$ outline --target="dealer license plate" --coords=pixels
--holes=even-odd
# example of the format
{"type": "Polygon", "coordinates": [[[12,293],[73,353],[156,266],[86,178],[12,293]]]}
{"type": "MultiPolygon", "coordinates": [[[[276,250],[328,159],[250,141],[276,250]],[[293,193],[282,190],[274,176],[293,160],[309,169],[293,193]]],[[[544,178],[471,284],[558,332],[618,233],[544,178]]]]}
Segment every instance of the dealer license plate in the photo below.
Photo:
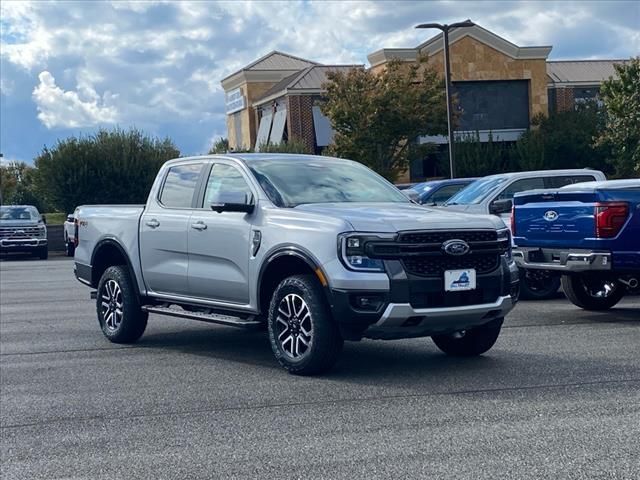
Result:
{"type": "Polygon", "coordinates": [[[476,288],[476,273],[475,269],[465,269],[463,270],[448,270],[444,272],[445,291],[451,292],[472,290],[476,288]]]}

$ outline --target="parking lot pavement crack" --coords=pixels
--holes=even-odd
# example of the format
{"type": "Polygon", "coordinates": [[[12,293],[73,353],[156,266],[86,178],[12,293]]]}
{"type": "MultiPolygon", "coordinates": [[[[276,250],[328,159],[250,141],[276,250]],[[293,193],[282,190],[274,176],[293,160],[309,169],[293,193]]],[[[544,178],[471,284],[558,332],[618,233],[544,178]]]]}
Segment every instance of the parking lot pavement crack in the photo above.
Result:
{"type": "MultiPolygon", "coordinates": [[[[364,397],[293,402],[284,402],[243,406],[216,407],[181,411],[173,411],[144,414],[135,414],[123,415],[116,420],[144,418],[178,417],[202,414],[211,414],[236,411],[254,411],[283,408],[362,403],[396,400],[464,395],[555,389],[564,388],[577,388],[603,385],[640,383],[640,377],[631,379],[551,384],[527,385],[521,386],[478,389],[455,390],[447,392],[430,392],[410,394],[388,395],[364,397]]],[[[62,423],[68,423],[94,421],[109,421],[115,419],[104,415],[62,418],[36,422],[4,425],[0,425],[0,431],[5,430],[34,427],[62,423]]]]}

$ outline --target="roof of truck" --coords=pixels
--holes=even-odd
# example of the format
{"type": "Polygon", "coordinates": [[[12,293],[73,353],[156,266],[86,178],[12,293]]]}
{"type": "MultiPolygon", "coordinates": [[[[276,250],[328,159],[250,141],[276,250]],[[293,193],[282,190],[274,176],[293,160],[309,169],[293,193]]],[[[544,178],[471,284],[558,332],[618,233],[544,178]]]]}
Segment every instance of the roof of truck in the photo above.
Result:
{"type": "Polygon", "coordinates": [[[564,190],[575,190],[598,189],[617,189],[640,188],[640,179],[621,179],[617,180],[595,181],[572,184],[561,188],[564,190]]]}

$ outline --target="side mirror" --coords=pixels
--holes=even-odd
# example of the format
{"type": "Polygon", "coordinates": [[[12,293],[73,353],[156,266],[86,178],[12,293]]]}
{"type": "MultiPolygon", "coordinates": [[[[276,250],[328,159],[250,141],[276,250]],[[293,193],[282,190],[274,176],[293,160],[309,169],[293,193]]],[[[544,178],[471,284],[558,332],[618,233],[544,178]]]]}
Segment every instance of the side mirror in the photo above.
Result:
{"type": "Polygon", "coordinates": [[[512,199],[504,199],[500,200],[496,200],[491,203],[489,207],[489,210],[491,214],[497,215],[505,213],[510,213],[512,209],[513,203],[512,199]]]}
{"type": "Polygon", "coordinates": [[[219,213],[226,212],[237,212],[252,213],[255,207],[252,196],[251,195],[241,191],[229,191],[227,192],[221,192],[215,200],[215,201],[211,203],[210,208],[214,211],[219,213]]]}
{"type": "Polygon", "coordinates": [[[72,214],[68,214],[70,215],[67,215],[66,220],[67,222],[74,223],[74,218],[72,214]]]}

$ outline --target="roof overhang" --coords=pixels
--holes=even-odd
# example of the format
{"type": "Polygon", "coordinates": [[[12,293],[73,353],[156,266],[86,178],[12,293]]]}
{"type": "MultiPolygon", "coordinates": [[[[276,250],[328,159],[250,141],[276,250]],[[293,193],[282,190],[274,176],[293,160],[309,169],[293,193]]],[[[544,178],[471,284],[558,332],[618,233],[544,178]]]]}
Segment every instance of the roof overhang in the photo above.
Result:
{"type": "Polygon", "coordinates": [[[242,85],[248,83],[257,83],[262,82],[271,83],[275,83],[299,71],[300,70],[242,70],[220,81],[224,91],[228,91],[237,88],[242,85]]]}
{"type": "MultiPolygon", "coordinates": [[[[552,46],[542,46],[520,47],[493,33],[479,26],[452,29],[449,34],[449,41],[450,45],[468,36],[514,59],[524,60],[539,59],[546,59],[551,51],[552,46]]],[[[415,48],[403,49],[384,49],[376,51],[367,57],[372,67],[385,63],[392,59],[397,59],[405,61],[415,61],[420,54],[434,55],[443,50],[444,46],[443,34],[438,34],[415,48]]]]}

